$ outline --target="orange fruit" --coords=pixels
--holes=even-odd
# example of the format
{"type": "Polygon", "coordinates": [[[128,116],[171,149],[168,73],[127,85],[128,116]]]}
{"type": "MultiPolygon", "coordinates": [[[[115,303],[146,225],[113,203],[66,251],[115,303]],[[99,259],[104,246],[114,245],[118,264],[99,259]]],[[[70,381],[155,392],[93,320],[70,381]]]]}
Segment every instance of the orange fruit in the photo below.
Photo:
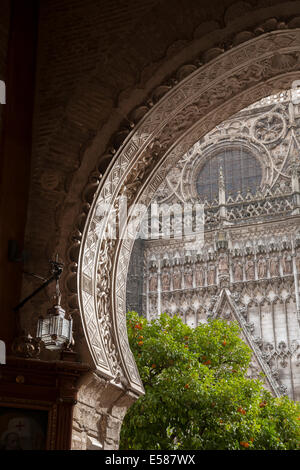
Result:
{"type": "Polygon", "coordinates": [[[236,410],[239,412],[244,415],[246,414],[246,411],[241,407],[240,407],[236,410]]]}
{"type": "Polygon", "coordinates": [[[262,408],[266,406],[267,405],[266,401],[264,401],[259,404],[260,408],[262,408]]]}
{"type": "Polygon", "coordinates": [[[244,441],[242,441],[241,440],[240,445],[246,448],[250,447],[249,446],[249,443],[244,441]]]}

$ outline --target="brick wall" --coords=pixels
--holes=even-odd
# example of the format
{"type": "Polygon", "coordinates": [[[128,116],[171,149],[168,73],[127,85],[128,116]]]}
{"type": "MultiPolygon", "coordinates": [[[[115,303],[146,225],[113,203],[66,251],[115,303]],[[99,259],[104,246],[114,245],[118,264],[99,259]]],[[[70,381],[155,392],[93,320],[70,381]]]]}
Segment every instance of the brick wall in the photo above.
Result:
{"type": "MultiPolygon", "coordinates": [[[[118,95],[124,86],[132,85],[135,81],[126,70],[128,63],[121,63],[114,58],[122,44],[126,44],[140,19],[157,4],[157,0],[103,1],[88,0],[84,2],[74,0],[56,1],[44,1],[40,5],[39,37],[37,79],[30,201],[28,215],[26,246],[31,255],[26,268],[47,275],[48,261],[57,247],[60,256],[65,257],[64,248],[58,247],[65,231],[66,237],[71,232],[76,212],[73,207],[74,196],[69,188],[74,187],[77,198],[87,181],[80,175],[76,178],[79,169],[87,175],[95,163],[95,155],[92,161],[82,162],[84,152],[99,129],[103,128],[115,108],[118,95]],[[59,221],[62,216],[66,223],[66,228],[62,227],[59,221]],[[123,68],[122,78],[115,66],[123,68]]],[[[29,292],[36,285],[36,281],[26,278],[24,282],[24,291],[29,292]]],[[[124,117],[115,111],[116,127],[124,117]]],[[[37,307],[43,297],[43,293],[36,303],[37,307]]],[[[51,289],[44,296],[44,300],[51,293],[51,289]]]]}
{"type": "MultiPolygon", "coordinates": [[[[123,115],[146,96],[148,89],[144,87],[156,70],[160,68],[169,46],[178,40],[184,40],[191,37],[196,24],[213,16],[212,12],[197,6],[197,1],[183,2],[148,0],[125,0],[103,1],[88,0],[84,2],[74,0],[56,1],[44,1],[40,5],[40,19],[36,101],[33,156],[32,181],[27,236],[27,242],[31,255],[32,267],[42,259],[48,259],[63,234],[55,223],[62,213],[66,221],[76,216],[72,209],[74,198],[71,191],[78,195],[85,183],[84,179],[92,169],[111,135],[123,119],[123,115]],[[101,140],[96,151],[83,162],[83,155],[100,129],[102,133],[101,140]],[[53,238],[49,244],[49,228],[53,238]],[[135,96],[131,97],[133,89],[135,96]]],[[[165,71],[156,78],[157,85],[163,78],[165,71]]],[[[72,220],[65,229],[71,230],[72,220]]],[[[225,9],[221,6],[220,13],[225,9]]]]}

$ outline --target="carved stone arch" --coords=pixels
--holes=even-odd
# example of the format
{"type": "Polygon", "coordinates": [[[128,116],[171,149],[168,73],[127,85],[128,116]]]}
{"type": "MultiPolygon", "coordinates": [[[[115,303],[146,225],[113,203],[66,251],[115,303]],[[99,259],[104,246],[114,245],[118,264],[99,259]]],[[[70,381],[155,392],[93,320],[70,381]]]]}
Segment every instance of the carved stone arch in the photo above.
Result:
{"type": "Polygon", "coordinates": [[[283,303],[286,304],[290,303],[292,301],[292,297],[291,293],[288,293],[284,299],[283,298],[283,303]]]}
{"type": "Polygon", "coordinates": [[[275,305],[279,303],[282,303],[282,301],[281,297],[278,297],[280,296],[276,294],[274,298],[271,301],[271,305],[275,305]]]}
{"type": "Polygon", "coordinates": [[[222,290],[212,312],[212,318],[220,317],[231,322],[233,320],[238,322],[241,330],[241,336],[245,342],[249,345],[253,352],[252,359],[257,365],[258,369],[262,370],[266,378],[265,384],[275,395],[279,396],[280,392],[278,386],[272,375],[270,368],[268,364],[261,355],[259,351],[255,337],[253,338],[254,324],[249,322],[244,318],[242,309],[237,305],[230,292],[227,288],[222,290]]]}
{"type": "Polygon", "coordinates": [[[265,305],[270,305],[270,300],[264,296],[264,297],[261,298],[259,302],[259,304],[261,307],[265,305]]]}
{"type": "Polygon", "coordinates": [[[241,109],[263,97],[290,87],[292,82],[298,78],[300,66],[297,56],[300,43],[300,31],[296,29],[272,32],[251,40],[224,53],[198,69],[172,89],[148,112],[125,140],[100,183],[91,205],[82,237],[78,270],[78,288],[80,312],[85,334],[93,364],[97,370],[113,380],[122,378],[128,383],[128,387],[137,393],[142,393],[141,382],[128,344],[125,319],[125,288],[129,259],[136,232],[133,231],[128,239],[109,240],[103,236],[108,222],[108,215],[103,225],[99,219],[99,211],[105,202],[111,205],[109,215],[116,209],[121,196],[127,195],[129,204],[128,216],[130,219],[133,203],[143,203],[146,207],[171,166],[198,140],[216,125],[241,109]],[[96,233],[97,240],[93,243],[88,243],[96,233]],[[103,286],[103,273],[106,269],[107,277],[103,286]],[[107,340],[109,336],[111,343],[108,354],[107,340]]]}
{"type": "Polygon", "coordinates": [[[191,307],[186,310],[185,315],[186,322],[188,325],[191,324],[195,326],[196,326],[195,317],[195,310],[191,307]],[[187,321],[190,320],[191,320],[191,322],[187,321]]]}
{"type": "Polygon", "coordinates": [[[256,299],[251,299],[247,304],[247,308],[255,306],[257,307],[259,304],[258,300],[256,299]]]}

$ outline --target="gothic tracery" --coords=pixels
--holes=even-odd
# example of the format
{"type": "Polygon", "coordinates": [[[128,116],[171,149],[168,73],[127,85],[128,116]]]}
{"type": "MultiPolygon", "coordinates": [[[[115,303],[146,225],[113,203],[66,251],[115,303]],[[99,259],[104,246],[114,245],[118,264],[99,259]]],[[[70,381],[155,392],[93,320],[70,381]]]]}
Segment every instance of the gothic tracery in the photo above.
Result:
{"type": "Polygon", "coordinates": [[[254,355],[248,375],[255,378],[261,370],[266,375],[266,384],[277,396],[285,392],[295,399],[300,399],[299,362],[300,332],[299,278],[300,254],[299,210],[299,167],[300,109],[290,101],[290,92],[285,92],[250,106],[217,127],[202,139],[178,161],[156,192],[155,197],[159,202],[182,204],[192,200],[204,203],[205,230],[203,246],[197,250],[187,251],[184,240],[145,240],[144,245],[144,292],[141,305],[144,314],[150,319],[162,312],[167,312],[171,315],[178,314],[192,327],[214,316],[219,316],[229,321],[235,320],[240,323],[244,338],[253,349],[254,355]],[[235,191],[229,191],[226,182],[226,157],[219,160],[219,174],[216,179],[216,168],[212,166],[207,171],[207,161],[226,149],[235,153],[233,162],[237,162],[236,149],[245,149],[248,166],[244,168],[253,184],[251,188],[240,187],[235,180],[235,191]],[[209,177],[215,182],[216,194],[208,193],[209,177]],[[261,178],[255,177],[251,180],[251,175],[259,175],[257,163],[261,169],[261,178]],[[204,177],[201,181],[201,168],[206,168],[204,177]],[[295,165],[297,177],[292,178],[295,165]],[[256,163],[251,164],[251,154],[256,163]]]}

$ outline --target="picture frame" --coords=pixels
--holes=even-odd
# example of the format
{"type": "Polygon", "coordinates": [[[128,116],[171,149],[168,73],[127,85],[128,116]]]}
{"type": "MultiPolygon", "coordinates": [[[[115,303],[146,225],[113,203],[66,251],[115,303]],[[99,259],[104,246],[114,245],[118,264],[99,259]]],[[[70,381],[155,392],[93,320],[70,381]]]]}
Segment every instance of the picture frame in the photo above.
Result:
{"type": "Polygon", "coordinates": [[[57,411],[56,406],[49,402],[38,402],[27,399],[4,399],[0,398],[0,450],[49,450],[54,449],[55,427],[57,411]]]}

